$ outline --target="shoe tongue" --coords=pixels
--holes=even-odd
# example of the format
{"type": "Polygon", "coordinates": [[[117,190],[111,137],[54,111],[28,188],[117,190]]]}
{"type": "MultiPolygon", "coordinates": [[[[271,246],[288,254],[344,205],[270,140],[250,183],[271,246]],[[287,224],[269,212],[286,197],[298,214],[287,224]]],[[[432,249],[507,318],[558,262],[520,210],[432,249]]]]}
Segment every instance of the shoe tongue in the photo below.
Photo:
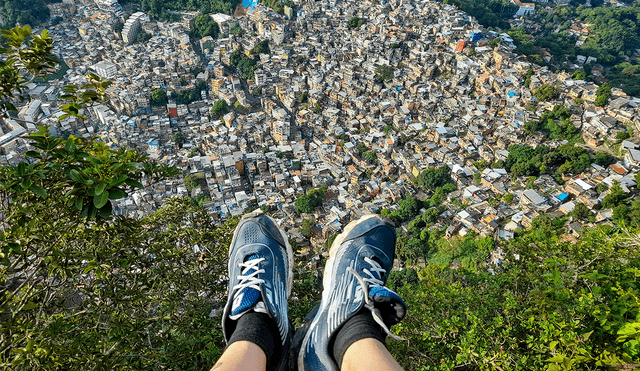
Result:
{"type": "MultiPolygon", "coordinates": [[[[251,287],[247,287],[236,293],[234,297],[231,311],[230,318],[234,320],[238,318],[247,312],[252,310],[259,312],[268,313],[261,299],[261,291],[251,287]]],[[[257,254],[249,255],[245,260],[245,262],[260,258],[257,254]]]]}

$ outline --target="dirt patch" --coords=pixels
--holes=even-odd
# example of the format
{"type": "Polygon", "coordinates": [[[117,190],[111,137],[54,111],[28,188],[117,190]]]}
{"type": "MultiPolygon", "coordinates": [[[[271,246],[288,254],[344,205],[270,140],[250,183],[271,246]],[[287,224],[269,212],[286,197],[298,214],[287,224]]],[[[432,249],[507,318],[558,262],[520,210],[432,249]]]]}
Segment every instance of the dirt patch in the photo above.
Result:
{"type": "Polygon", "coordinates": [[[236,17],[238,17],[246,15],[246,10],[242,5],[242,3],[238,4],[235,10],[233,15],[236,17]]]}

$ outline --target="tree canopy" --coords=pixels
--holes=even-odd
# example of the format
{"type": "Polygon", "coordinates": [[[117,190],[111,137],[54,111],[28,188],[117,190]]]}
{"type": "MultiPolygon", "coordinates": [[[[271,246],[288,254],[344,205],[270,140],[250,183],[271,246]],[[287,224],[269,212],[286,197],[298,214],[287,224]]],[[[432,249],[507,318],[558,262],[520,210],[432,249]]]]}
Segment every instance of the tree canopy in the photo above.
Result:
{"type": "Polygon", "coordinates": [[[533,94],[538,100],[543,101],[550,101],[555,99],[558,97],[558,93],[557,89],[554,85],[548,84],[544,84],[540,86],[533,92],[533,94]]]}
{"type": "Polygon", "coordinates": [[[451,173],[451,169],[446,165],[436,168],[429,168],[420,173],[416,180],[418,186],[422,187],[429,190],[436,190],[436,188],[440,187],[448,183],[453,183],[450,173],[451,173]]]}
{"type": "Polygon", "coordinates": [[[350,18],[348,22],[348,27],[351,28],[358,28],[363,25],[366,21],[357,17],[353,16],[355,17],[350,18]]]}
{"type": "Polygon", "coordinates": [[[394,75],[394,69],[392,66],[386,65],[380,65],[382,66],[377,66],[375,69],[374,75],[374,79],[379,82],[382,82],[387,81],[393,79],[394,75]]]}
{"type": "Polygon", "coordinates": [[[544,173],[548,173],[560,178],[560,174],[569,174],[576,175],[586,170],[592,162],[590,155],[584,148],[575,145],[571,143],[567,143],[553,150],[543,145],[534,148],[527,145],[513,145],[508,148],[509,155],[504,163],[505,167],[513,177],[524,176],[537,176],[544,173]]]}
{"type": "Polygon", "coordinates": [[[169,13],[168,10],[178,11],[181,10],[199,11],[203,14],[218,13],[232,14],[241,0],[130,0],[130,2],[138,3],[142,6],[142,10],[155,18],[166,21],[178,21],[182,18],[180,14],[173,13],[169,13]]]}
{"type": "Polygon", "coordinates": [[[257,59],[249,57],[239,50],[235,50],[230,56],[230,62],[231,66],[235,67],[246,79],[254,79],[254,71],[258,68],[257,63],[257,59]]]}
{"type": "Polygon", "coordinates": [[[195,38],[201,38],[206,36],[210,36],[214,38],[214,39],[218,37],[220,31],[217,23],[207,14],[203,14],[201,13],[195,17],[194,25],[191,30],[191,36],[195,38]]]}
{"type": "Polygon", "coordinates": [[[477,1],[465,0],[443,0],[442,3],[455,5],[461,10],[476,18],[480,24],[486,27],[499,27],[503,29],[509,28],[509,23],[506,21],[513,16],[517,11],[517,7],[511,3],[501,0],[481,0],[477,1]]]}
{"type": "Polygon", "coordinates": [[[219,117],[223,115],[228,112],[228,106],[225,100],[219,100],[214,103],[214,104],[211,110],[211,112],[215,117],[219,117]]]}
{"type": "Polygon", "coordinates": [[[16,27],[17,23],[24,25],[30,25],[35,27],[41,22],[45,22],[50,15],[49,8],[45,5],[57,1],[45,0],[0,0],[0,14],[2,15],[0,18],[0,28],[5,29],[16,27]]]}
{"type": "Polygon", "coordinates": [[[306,195],[301,196],[296,199],[295,204],[295,208],[296,212],[301,213],[311,213],[316,207],[321,206],[325,198],[324,193],[328,188],[326,185],[319,188],[308,191],[306,195]]]}
{"type": "Polygon", "coordinates": [[[151,97],[150,104],[153,106],[161,106],[166,104],[167,102],[167,94],[165,90],[161,89],[157,89],[152,92],[151,97]]]}

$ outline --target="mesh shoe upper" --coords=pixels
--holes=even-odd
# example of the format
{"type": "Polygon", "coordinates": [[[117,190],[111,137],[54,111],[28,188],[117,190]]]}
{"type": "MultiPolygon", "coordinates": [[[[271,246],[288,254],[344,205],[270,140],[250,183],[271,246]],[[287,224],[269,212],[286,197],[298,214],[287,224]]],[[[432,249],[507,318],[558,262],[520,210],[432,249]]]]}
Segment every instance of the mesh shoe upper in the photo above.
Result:
{"type": "Polygon", "coordinates": [[[223,313],[222,324],[225,341],[229,341],[231,335],[235,329],[237,319],[248,311],[264,312],[270,315],[276,322],[283,347],[286,350],[291,339],[291,329],[289,325],[287,299],[291,289],[293,254],[284,234],[270,217],[258,212],[246,215],[237,226],[230,248],[229,265],[229,287],[228,300],[223,313]]]}
{"type": "Polygon", "coordinates": [[[337,370],[338,366],[333,359],[329,343],[341,325],[364,308],[371,311],[374,318],[389,335],[388,327],[400,321],[406,313],[406,306],[398,295],[384,286],[393,264],[395,248],[395,230],[379,216],[368,216],[348,225],[343,233],[336,238],[330,252],[330,258],[325,269],[323,282],[324,286],[321,304],[303,339],[298,357],[298,370],[337,370]]]}

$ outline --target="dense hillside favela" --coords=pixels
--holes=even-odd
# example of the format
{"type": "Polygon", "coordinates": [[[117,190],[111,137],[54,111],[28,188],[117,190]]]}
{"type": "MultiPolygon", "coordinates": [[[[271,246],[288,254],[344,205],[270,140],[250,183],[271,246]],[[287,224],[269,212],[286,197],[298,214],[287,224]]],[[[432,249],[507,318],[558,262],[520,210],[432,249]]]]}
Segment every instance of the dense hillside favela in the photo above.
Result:
{"type": "MultiPolygon", "coordinates": [[[[389,217],[398,227],[397,259],[390,283],[409,303],[409,317],[394,330],[409,341],[388,344],[405,369],[535,369],[560,370],[640,367],[640,305],[637,296],[640,214],[637,185],[640,180],[640,99],[626,94],[629,86],[611,87],[595,56],[571,55],[564,62],[539,48],[520,53],[526,40],[522,29],[542,29],[530,20],[542,11],[562,14],[563,4],[503,3],[508,19],[494,21],[520,27],[506,32],[483,25],[455,5],[421,0],[252,2],[216,4],[224,14],[129,2],[65,0],[45,5],[50,14],[44,23],[31,25],[35,34],[49,30],[57,63],[48,76],[29,80],[23,88],[30,100],[11,100],[17,109],[0,120],[3,209],[1,317],[5,319],[0,340],[0,366],[9,369],[205,369],[213,365],[224,345],[218,322],[224,299],[225,259],[231,231],[240,216],[259,207],[276,218],[297,250],[298,272],[290,311],[296,326],[319,300],[320,280],[329,244],[348,222],[373,212],[389,217]],[[81,106],[81,117],[68,114],[69,85],[84,86],[89,72],[111,82],[103,99],[81,106]],[[95,202],[101,192],[85,181],[101,171],[82,171],[77,164],[94,155],[86,166],[110,166],[108,171],[130,171],[105,187],[125,184],[145,162],[144,175],[95,202]],[[24,185],[14,179],[31,175],[48,181],[24,185]],[[87,208],[81,192],[88,192],[96,209],[87,208]],[[149,163],[167,166],[147,173],[149,163]],[[21,198],[35,209],[15,206],[21,198]],[[68,157],[83,147],[87,156],[68,157]],[[61,221],[48,223],[52,209],[61,221]],[[588,65],[591,77],[580,68],[588,65]]],[[[579,22],[575,31],[588,41],[590,24],[579,22]]],[[[639,5],[613,2],[598,7],[631,8],[639,5]]],[[[636,62],[637,52],[618,58],[636,62]]]]}

